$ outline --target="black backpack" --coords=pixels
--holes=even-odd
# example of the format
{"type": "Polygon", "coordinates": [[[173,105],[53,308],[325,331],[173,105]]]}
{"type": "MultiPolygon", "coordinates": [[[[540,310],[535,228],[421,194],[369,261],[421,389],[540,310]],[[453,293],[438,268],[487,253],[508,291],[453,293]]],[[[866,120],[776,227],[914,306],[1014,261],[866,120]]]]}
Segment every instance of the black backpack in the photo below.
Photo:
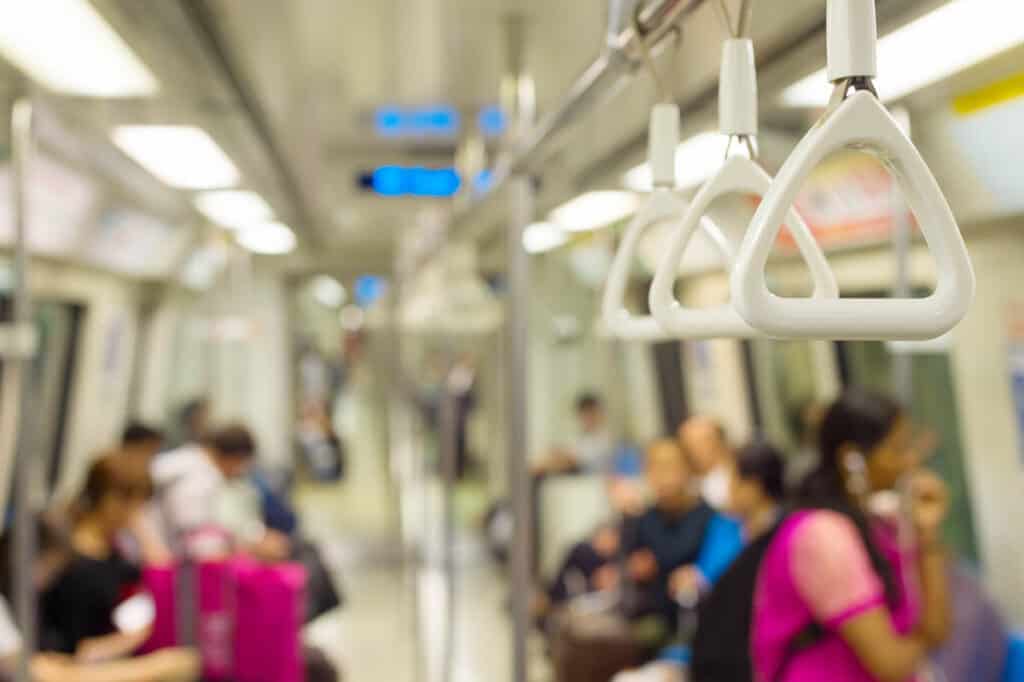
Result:
{"type": "MultiPolygon", "coordinates": [[[[772,529],[759,537],[745,548],[698,607],[698,623],[692,646],[691,678],[693,682],[754,682],[750,643],[755,588],[761,563],[776,534],[785,521],[784,516],[772,529]]],[[[781,679],[787,665],[794,656],[819,641],[823,633],[819,625],[813,624],[795,638],[788,648],[785,660],[775,679],[781,679]]]]}

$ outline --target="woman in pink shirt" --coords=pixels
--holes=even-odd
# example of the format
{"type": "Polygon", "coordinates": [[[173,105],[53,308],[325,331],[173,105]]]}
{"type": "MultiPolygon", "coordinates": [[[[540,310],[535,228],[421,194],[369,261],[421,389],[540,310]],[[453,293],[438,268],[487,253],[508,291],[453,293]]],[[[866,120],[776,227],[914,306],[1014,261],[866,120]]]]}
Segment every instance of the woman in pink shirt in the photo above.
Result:
{"type": "Polygon", "coordinates": [[[946,488],[936,476],[918,471],[922,456],[913,442],[911,425],[902,408],[888,398],[859,391],[848,391],[829,409],[820,428],[820,467],[805,481],[800,509],[786,518],[762,560],[755,592],[751,646],[755,677],[761,682],[803,682],[826,679],[832,682],[902,682],[915,679],[930,650],[942,643],[950,627],[945,556],[940,544],[941,526],[948,507],[946,488]],[[879,491],[893,491],[901,481],[909,481],[910,505],[902,524],[896,509],[882,517],[868,512],[879,491]],[[907,527],[914,541],[908,542],[907,527]]]}

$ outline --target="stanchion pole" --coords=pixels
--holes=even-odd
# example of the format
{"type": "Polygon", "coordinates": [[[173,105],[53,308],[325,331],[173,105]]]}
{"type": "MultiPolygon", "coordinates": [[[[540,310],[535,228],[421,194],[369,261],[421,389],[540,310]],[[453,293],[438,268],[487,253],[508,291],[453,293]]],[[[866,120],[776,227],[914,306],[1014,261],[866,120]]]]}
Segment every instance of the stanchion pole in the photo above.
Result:
{"type": "MultiPolygon", "coordinates": [[[[892,180],[890,192],[890,208],[892,215],[892,241],[895,263],[895,274],[891,297],[898,299],[910,298],[912,293],[910,265],[912,238],[912,226],[907,205],[899,183],[892,180]]],[[[893,395],[909,409],[913,398],[913,355],[905,350],[901,350],[893,355],[891,376],[893,395]]],[[[905,123],[908,136],[910,132],[909,114],[905,123]]]]}
{"type": "Polygon", "coordinates": [[[522,246],[522,232],[533,218],[534,190],[530,176],[516,176],[510,184],[510,212],[507,230],[507,297],[505,358],[506,376],[506,451],[509,484],[514,518],[514,534],[511,552],[511,604],[513,619],[513,682],[527,682],[527,638],[529,633],[533,542],[531,537],[533,528],[530,479],[527,463],[528,421],[527,391],[528,387],[527,329],[528,324],[529,272],[528,256],[522,246]]]}
{"type": "MultiPolygon", "coordinates": [[[[13,570],[14,609],[23,644],[19,662],[17,680],[21,682],[31,682],[29,665],[37,646],[37,598],[34,577],[34,566],[37,552],[33,503],[35,484],[33,470],[36,464],[28,449],[30,435],[24,424],[30,418],[32,394],[31,380],[32,348],[16,349],[5,380],[10,382],[8,395],[16,396],[16,404],[7,404],[15,413],[16,434],[13,453],[14,475],[14,531],[15,563],[13,570]]],[[[33,151],[32,127],[33,105],[28,98],[15,101],[11,114],[11,141],[13,160],[13,220],[15,228],[15,250],[13,274],[13,321],[15,336],[33,329],[31,299],[29,288],[29,264],[27,224],[27,174],[33,151]]]]}
{"type": "MultiPolygon", "coordinates": [[[[528,682],[528,638],[530,626],[530,605],[532,592],[533,510],[528,462],[528,334],[530,286],[529,258],[522,245],[523,230],[533,221],[535,210],[535,189],[532,176],[521,170],[510,180],[508,219],[506,230],[506,336],[504,344],[507,478],[514,520],[514,533],[510,556],[511,607],[513,624],[512,667],[513,682],[528,682]]],[[[525,71],[526,18],[521,13],[508,16],[506,25],[508,72],[505,84],[505,106],[512,116],[508,140],[513,146],[521,142],[523,133],[531,128],[535,112],[534,82],[525,71]]]]}

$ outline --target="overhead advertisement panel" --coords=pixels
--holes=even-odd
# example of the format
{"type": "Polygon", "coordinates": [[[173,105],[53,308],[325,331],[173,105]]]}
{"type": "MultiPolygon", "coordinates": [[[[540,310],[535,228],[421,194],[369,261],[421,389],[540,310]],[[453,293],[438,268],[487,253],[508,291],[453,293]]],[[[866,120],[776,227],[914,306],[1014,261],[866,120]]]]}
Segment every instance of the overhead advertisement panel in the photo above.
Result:
{"type": "MultiPolygon", "coordinates": [[[[26,185],[28,243],[33,252],[48,255],[68,255],[74,252],[86,227],[98,195],[97,186],[81,174],[41,152],[34,155],[27,172],[26,185]]],[[[0,164],[0,246],[10,246],[14,240],[12,179],[13,175],[10,160],[0,164]]]]}
{"type": "Polygon", "coordinates": [[[960,151],[996,204],[996,215],[1013,215],[1024,212],[1024,170],[1020,161],[1024,155],[1024,128],[1020,125],[1024,117],[1024,71],[973,92],[961,95],[954,100],[950,131],[960,151]]]}
{"type": "Polygon", "coordinates": [[[83,258],[96,266],[129,275],[141,277],[162,277],[168,274],[185,245],[188,235],[187,230],[173,226],[145,213],[129,208],[117,206],[107,209],[101,214],[84,250],[83,258]]]}

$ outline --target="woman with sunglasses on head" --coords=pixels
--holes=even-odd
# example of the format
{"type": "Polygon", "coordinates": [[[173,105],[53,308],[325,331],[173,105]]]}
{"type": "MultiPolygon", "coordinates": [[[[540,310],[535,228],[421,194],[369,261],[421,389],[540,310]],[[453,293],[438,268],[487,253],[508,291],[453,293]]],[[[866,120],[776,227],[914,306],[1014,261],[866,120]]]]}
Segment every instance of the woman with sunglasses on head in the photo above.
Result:
{"type": "Polygon", "coordinates": [[[820,465],[805,481],[797,511],[790,514],[776,533],[761,562],[755,591],[751,648],[756,678],[776,682],[798,682],[826,679],[836,682],[900,682],[915,679],[931,652],[946,640],[951,626],[946,559],[941,543],[941,525],[948,510],[948,495],[941,480],[920,468],[923,452],[914,440],[911,424],[904,410],[890,398],[850,389],[828,409],[820,427],[820,465]]]}
{"type": "MultiPolygon", "coordinates": [[[[43,643],[49,649],[90,661],[114,659],[131,653],[145,641],[148,631],[120,635],[113,622],[113,613],[116,607],[139,582],[141,576],[139,567],[125,559],[118,550],[119,538],[137,527],[143,505],[150,493],[151,486],[143,468],[129,465],[117,454],[99,457],[91,466],[81,495],[73,511],[69,530],[72,557],[63,572],[42,596],[41,619],[43,626],[43,643]]],[[[152,557],[165,557],[169,554],[148,534],[136,535],[143,563],[153,563],[152,557]]]]}

